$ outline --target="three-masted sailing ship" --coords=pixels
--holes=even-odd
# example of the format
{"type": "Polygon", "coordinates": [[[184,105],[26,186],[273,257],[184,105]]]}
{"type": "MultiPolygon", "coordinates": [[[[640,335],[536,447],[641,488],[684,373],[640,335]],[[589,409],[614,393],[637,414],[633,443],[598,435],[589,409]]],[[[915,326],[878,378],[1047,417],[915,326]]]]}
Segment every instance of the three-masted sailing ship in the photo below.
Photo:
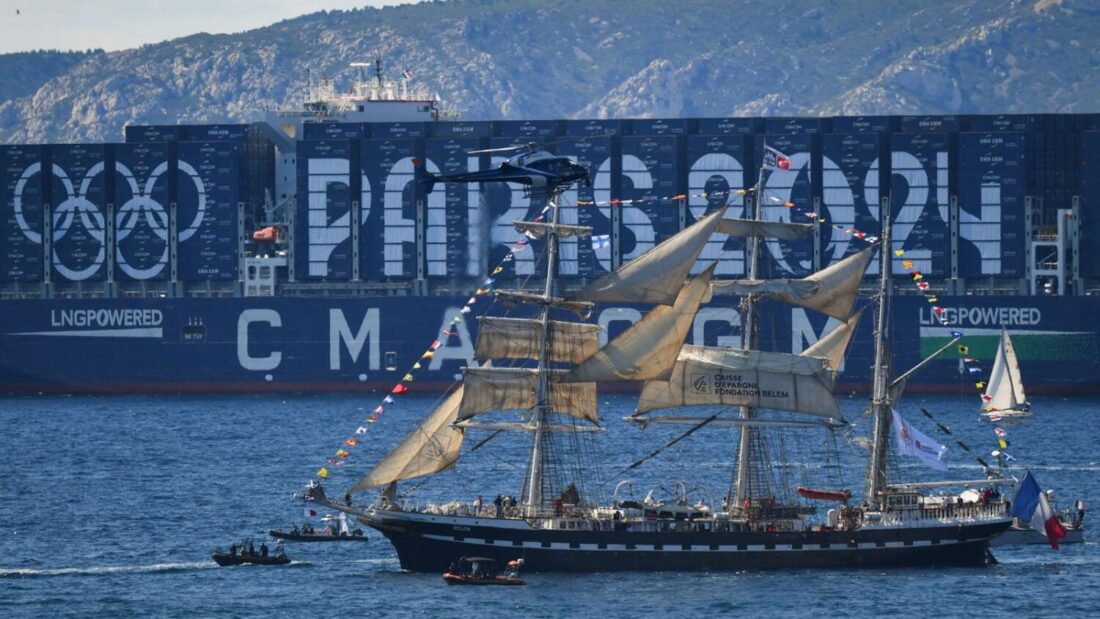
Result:
{"type": "MultiPolygon", "coordinates": [[[[875,330],[874,426],[863,503],[849,507],[850,492],[798,487],[799,501],[776,491],[765,433],[841,428],[848,424],[832,391],[847,347],[862,312],[855,310],[858,289],[874,248],[869,247],[803,279],[759,280],[760,245],[767,239],[798,240],[812,234],[812,225],[761,220],[765,176],[763,166],[745,220],[726,217],[727,206],[720,208],[611,273],[572,294],[563,293],[555,280],[559,239],[591,235],[590,228],[559,223],[558,192],[552,192],[548,222],[515,221],[518,230],[545,240],[546,277],[540,290],[497,291],[497,297],[509,304],[532,306],[531,318],[481,317],[475,356],[485,363],[465,369],[462,383],[397,447],[349,490],[353,493],[384,488],[372,505],[358,507],[322,501],[382,533],[395,547],[402,569],[439,572],[461,555],[478,555],[504,562],[521,557],[533,571],[726,570],[802,567],[984,565],[990,539],[1011,525],[1003,503],[964,504],[925,501],[917,484],[889,484],[887,473],[894,400],[901,394],[896,380],[892,385],[885,340],[891,251],[881,251],[875,330]],[[596,394],[597,382],[644,381],[637,409],[628,419],[639,424],[684,424],[694,429],[732,428],[739,433],[735,474],[721,507],[634,501],[591,502],[574,484],[586,473],[576,462],[563,464],[578,436],[601,430],[596,394]],[[397,482],[452,469],[460,457],[464,435],[479,432],[522,431],[533,436],[519,500],[473,506],[458,502],[418,507],[400,497],[397,482]],[[760,350],[759,313],[764,298],[801,306],[838,319],[842,324],[799,355],[760,350]],[[742,347],[683,345],[697,311],[717,293],[740,296],[742,347]],[[748,239],[748,280],[715,282],[714,264],[688,277],[706,242],[715,234],[738,235],[748,239]],[[558,317],[571,311],[583,317],[599,302],[652,303],[653,311],[600,348],[598,326],[558,317]],[[834,501],[836,505],[820,520],[810,500],[834,501]],[[519,411],[519,421],[493,421],[500,411],[519,411]]],[[[888,223],[881,246],[889,248],[888,223]]]]}
{"type": "Polygon", "coordinates": [[[989,417],[1017,417],[1031,415],[1030,405],[1026,397],[1014,348],[1006,327],[1002,327],[1002,331],[993,365],[987,383],[986,390],[982,397],[983,403],[983,415],[989,417]]]}

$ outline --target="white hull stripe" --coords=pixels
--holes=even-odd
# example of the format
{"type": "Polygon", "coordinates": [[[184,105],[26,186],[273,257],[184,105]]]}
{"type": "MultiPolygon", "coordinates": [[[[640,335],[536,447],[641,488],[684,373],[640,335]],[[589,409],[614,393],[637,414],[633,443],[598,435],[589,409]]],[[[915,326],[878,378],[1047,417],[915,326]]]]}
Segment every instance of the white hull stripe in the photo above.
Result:
{"type": "MultiPolygon", "coordinates": [[[[570,550],[589,551],[706,552],[758,552],[840,550],[866,550],[933,546],[931,540],[915,540],[910,544],[900,541],[889,541],[881,546],[874,542],[865,542],[852,546],[846,543],[826,544],[824,548],[820,543],[808,543],[797,549],[789,544],[776,544],[772,549],[760,544],[747,545],[743,551],[736,545],[719,545],[715,549],[709,545],[695,544],[686,549],[680,544],[665,544],[659,551],[651,544],[635,544],[629,550],[626,544],[604,544],[605,548],[600,548],[598,544],[582,543],[575,548],[568,542],[553,542],[545,547],[542,542],[532,541],[524,541],[521,547],[526,549],[570,550]]],[[[460,543],[482,546],[499,546],[513,548],[520,547],[515,545],[509,540],[488,540],[477,538],[424,534],[423,538],[435,541],[460,543]]],[[[939,540],[938,546],[947,546],[962,543],[958,540],[946,540],[939,540]]],[[[969,543],[978,540],[965,540],[969,543]]]]}

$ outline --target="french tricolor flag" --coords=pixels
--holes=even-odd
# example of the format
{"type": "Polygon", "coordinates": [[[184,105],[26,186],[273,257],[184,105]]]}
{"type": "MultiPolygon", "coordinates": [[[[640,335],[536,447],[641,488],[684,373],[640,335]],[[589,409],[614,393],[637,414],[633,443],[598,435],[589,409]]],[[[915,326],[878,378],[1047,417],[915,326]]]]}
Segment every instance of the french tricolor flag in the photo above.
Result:
{"type": "Polygon", "coordinates": [[[1057,518],[1047,499],[1032,474],[1028,472],[1021,483],[1014,500],[1012,515],[1022,522],[1028,522],[1032,528],[1043,533],[1047,537],[1051,547],[1055,549],[1059,548],[1058,541],[1066,536],[1066,531],[1057,518]]]}

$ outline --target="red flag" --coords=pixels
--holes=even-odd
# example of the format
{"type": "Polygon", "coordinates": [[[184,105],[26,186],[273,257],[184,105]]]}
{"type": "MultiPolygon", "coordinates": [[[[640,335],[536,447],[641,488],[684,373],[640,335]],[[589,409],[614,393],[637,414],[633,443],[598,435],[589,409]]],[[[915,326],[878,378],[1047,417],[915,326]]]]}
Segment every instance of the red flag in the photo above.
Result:
{"type": "Polygon", "coordinates": [[[349,438],[345,441],[348,446],[356,446],[359,444],[359,440],[355,438],[349,438]]]}
{"type": "Polygon", "coordinates": [[[405,385],[401,384],[397,384],[391,391],[392,394],[399,395],[406,393],[408,389],[405,385]]]}
{"type": "Polygon", "coordinates": [[[933,312],[938,316],[939,316],[943,314],[945,310],[943,307],[935,306],[933,308],[933,312]]]}
{"type": "Polygon", "coordinates": [[[766,145],[764,148],[763,165],[764,168],[783,170],[789,170],[791,166],[791,160],[779,151],[766,145]]]}

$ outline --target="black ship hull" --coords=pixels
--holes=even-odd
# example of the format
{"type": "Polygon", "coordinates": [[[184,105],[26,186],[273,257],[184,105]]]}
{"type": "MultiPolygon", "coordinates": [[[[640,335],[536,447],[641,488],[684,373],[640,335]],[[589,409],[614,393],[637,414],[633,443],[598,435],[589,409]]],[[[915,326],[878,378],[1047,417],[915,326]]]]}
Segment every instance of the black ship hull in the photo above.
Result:
{"type": "Polygon", "coordinates": [[[399,512],[377,512],[361,520],[384,534],[396,549],[402,569],[419,572],[440,572],[459,556],[475,554],[504,562],[522,557],[529,571],[593,572],[608,571],[701,571],[785,569],[794,568],[856,568],[958,566],[986,566],[990,539],[1009,528],[1009,521],[947,526],[789,532],[712,531],[697,523],[670,523],[669,530],[640,531],[620,530],[561,530],[535,529],[523,521],[407,514],[399,512]]]}

